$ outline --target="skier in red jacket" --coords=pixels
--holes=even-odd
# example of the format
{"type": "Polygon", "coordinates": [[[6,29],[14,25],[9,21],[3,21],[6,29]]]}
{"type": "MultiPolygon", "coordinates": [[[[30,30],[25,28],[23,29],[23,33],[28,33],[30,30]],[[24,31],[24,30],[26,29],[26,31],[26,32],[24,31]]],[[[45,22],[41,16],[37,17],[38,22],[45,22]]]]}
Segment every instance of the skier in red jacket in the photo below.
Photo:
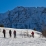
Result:
{"type": "Polygon", "coordinates": [[[14,33],[14,39],[16,36],[16,31],[14,29],[13,35],[14,33]]]}
{"type": "Polygon", "coordinates": [[[34,32],[32,30],[32,34],[31,32],[33,39],[34,37],[34,32]]]}

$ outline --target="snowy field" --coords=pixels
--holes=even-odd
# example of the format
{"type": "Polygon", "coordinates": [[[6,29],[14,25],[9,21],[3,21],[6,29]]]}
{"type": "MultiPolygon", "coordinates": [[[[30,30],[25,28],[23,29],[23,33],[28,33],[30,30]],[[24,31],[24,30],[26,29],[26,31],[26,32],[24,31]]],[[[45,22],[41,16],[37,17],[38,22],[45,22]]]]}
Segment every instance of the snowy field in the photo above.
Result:
{"type": "Polygon", "coordinates": [[[35,35],[34,39],[33,37],[30,37],[24,36],[21,34],[26,34],[24,33],[28,31],[29,36],[31,35],[31,33],[33,30],[27,29],[16,29],[6,28],[1,28],[0,26],[0,46],[46,46],[46,38],[43,38],[39,35],[42,33],[35,31],[34,31],[35,35]],[[3,35],[2,30],[5,29],[6,31],[6,38],[3,38],[3,35]],[[16,30],[17,34],[16,38],[13,37],[13,31],[16,30]],[[12,33],[12,37],[10,39],[9,34],[10,33],[8,33],[10,29],[11,29],[12,33]]]}

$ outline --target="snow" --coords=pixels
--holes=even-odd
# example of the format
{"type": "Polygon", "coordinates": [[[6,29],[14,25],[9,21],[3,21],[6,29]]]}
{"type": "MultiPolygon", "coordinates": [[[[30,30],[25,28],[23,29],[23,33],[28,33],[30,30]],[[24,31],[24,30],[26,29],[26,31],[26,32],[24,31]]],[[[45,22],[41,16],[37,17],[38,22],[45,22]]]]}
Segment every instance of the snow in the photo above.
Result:
{"type": "Polygon", "coordinates": [[[41,32],[35,31],[34,30],[30,29],[18,29],[8,28],[0,27],[0,46],[46,46],[46,38],[44,38],[40,37],[41,32]],[[22,34],[25,32],[27,32],[27,30],[29,35],[32,31],[34,31],[35,35],[34,36],[36,37],[32,38],[34,37],[24,37],[23,35],[23,37],[19,34],[23,33],[22,34]],[[6,31],[6,38],[3,38],[3,33],[2,32],[4,28],[6,31]],[[15,39],[13,36],[13,32],[15,29],[17,33],[17,35],[15,39]],[[11,30],[12,32],[12,37],[10,39],[9,34],[9,32],[8,34],[9,30],[11,30]]]}

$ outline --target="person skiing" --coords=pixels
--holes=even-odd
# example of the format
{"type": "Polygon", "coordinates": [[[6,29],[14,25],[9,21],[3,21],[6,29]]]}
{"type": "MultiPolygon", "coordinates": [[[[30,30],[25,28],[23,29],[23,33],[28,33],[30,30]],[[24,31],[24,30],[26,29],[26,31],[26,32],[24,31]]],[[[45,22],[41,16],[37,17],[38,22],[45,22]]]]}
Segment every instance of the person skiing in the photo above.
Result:
{"type": "Polygon", "coordinates": [[[14,29],[13,35],[14,33],[14,39],[16,36],[16,31],[14,29]]]}
{"type": "Polygon", "coordinates": [[[5,37],[6,32],[5,29],[3,29],[4,39],[6,36],[5,37]]]}
{"type": "Polygon", "coordinates": [[[33,39],[34,37],[34,32],[32,30],[32,34],[31,32],[33,39]]]}
{"type": "Polygon", "coordinates": [[[9,30],[9,36],[11,37],[12,32],[13,31],[9,30]]]}

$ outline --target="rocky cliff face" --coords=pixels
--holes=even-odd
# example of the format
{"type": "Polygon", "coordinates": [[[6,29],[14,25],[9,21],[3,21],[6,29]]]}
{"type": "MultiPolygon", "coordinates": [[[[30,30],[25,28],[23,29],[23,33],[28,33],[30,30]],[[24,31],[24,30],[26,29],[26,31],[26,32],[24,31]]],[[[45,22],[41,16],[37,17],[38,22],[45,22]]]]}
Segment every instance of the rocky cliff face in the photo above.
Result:
{"type": "Polygon", "coordinates": [[[42,30],[45,28],[46,28],[46,8],[44,7],[36,7],[38,8],[32,7],[25,7],[19,6],[21,7],[17,7],[10,11],[8,11],[5,13],[0,14],[0,24],[2,24],[6,27],[14,28],[25,29],[33,29],[41,31],[42,30]]]}

